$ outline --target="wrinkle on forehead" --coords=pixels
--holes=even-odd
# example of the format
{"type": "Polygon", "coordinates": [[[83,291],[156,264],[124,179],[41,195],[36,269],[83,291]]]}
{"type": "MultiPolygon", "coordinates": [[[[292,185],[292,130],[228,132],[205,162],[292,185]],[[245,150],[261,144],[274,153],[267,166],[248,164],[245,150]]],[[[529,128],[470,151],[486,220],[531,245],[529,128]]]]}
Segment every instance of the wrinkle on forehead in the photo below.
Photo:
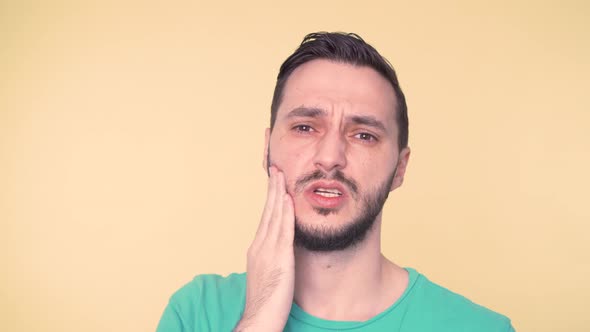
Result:
{"type": "Polygon", "coordinates": [[[366,126],[381,132],[386,133],[390,131],[386,124],[376,117],[370,114],[365,114],[350,112],[353,114],[345,114],[348,112],[340,111],[328,111],[320,107],[306,107],[304,105],[297,107],[283,115],[284,118],[326,118],[330,117],[332,121],[337,121],[341,123],[341,127],[346,125],[355,124],[366,126]]]}
{"type": "Polygon", "coordinates": [[[298,107],[316,108],[325,110],[335,116],[339,113],[349,115],[370,115],[383,122],[396,126],[396,97],[390,83],[376,71],[370,67],[345,64],[322,59],[308,62],[295,69],[287,81],[283,93],[282,103],[278,113],[284,117],[290,111],[298,107]]]}

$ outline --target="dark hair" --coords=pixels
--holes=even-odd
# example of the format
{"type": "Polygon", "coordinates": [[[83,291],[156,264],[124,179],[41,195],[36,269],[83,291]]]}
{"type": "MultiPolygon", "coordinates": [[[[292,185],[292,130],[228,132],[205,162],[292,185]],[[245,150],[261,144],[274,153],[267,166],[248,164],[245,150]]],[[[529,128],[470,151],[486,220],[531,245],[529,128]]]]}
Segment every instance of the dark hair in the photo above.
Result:
{"type": "Polygon", "coordinates": [[[357,66],[367,66],[373,68],[391,83],[394,91],[397,103],[396,107],[397,123],[399,128],[398,141],[398,146],[400,150],[406,147],[408,143],[408,121],[406,100],[398,81],[395,71],[390,63],[378,53],[376,49],[367,43],[357,34],[336,32],[334,33],[319,32],[306,35],[297,50],[281,65],[274,92],[271,107],[271,131],[274,126],[279,106],[282,100],[283,90],[290,75],[296,68],[305,63],[317,59],[325,59],[357,66]]]}

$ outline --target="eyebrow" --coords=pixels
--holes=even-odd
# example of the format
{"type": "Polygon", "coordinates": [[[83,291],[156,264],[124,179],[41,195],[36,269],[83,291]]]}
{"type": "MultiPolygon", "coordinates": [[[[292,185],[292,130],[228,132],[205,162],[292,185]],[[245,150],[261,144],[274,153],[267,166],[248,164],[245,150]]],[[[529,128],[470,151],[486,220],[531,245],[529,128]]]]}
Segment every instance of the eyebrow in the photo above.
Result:
{"type": "MultiPolygon", "coordinates": [[[[327,112],[323,109],[315,107],[305,107],[301,106],[303,107],[298,107],[290,111],[286,116],[287,118],[300,117],[306,117],[315,118],[327,116],[327,112]]],[[[347,117],[347,120],[355,124],[369,126],[384,132],[387,132],[385,125],[374,117],[369,115],[353,115],[347,117]]]]}
{"type": "Polygon", "coordinates": [[[369,126],[382,131],[387,132],[385,125],[374,117],[373,116],[359,115],[354,115],[349,117],[350,121],[357,124],[369,126]]]}
{"type": "Polygon", "coordinates": [[[324,110],[320,108],[311,107],[297,107],[288,113],[286,117],[288,118],[297,117],[310,117],[314,118],[326,116],[327,112],[324,110]]]}

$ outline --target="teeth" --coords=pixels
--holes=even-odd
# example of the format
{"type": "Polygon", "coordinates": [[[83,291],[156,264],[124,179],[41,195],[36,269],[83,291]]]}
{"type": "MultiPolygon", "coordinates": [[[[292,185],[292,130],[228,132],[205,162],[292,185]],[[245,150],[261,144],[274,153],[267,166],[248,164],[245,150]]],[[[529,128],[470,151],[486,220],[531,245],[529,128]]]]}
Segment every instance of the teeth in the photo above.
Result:
{"type": "Polygon", "coordinates": [[[315,193],[324,197],[337,197],[342,195],[342,194],[339,190],[335,189],[334,189],[319,188],[315,190],[315,193]]]}
{"type": "Polygon", "coordinates": [[[316,195],[317,194],[324,197],[338,197],[342,194],[334,193],[320,192],[316,191],[316,195]]]}

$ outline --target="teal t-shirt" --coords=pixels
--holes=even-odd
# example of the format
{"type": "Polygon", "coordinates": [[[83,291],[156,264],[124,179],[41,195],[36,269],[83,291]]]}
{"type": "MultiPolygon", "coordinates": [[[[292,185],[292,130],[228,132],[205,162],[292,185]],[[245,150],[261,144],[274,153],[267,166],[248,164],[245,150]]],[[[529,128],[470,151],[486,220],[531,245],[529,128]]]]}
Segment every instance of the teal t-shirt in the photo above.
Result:
{"type": "MultiPolygon", "coordinates": [[[[304,311],[294,302],[284,331],[295,332],[344,331],[367,332],[387,331],[420,332],[465,332],[469,331],[486,332],[513,332],[514,330],[508,318],[481,306],[428,280],[425,276],[410,268],[406,268],[409,274],[409,284],[401,297],[386,310],[366,321],[331,321],[312,316],[304,311]]],[[[245,303],[246,287],[246,273],[234,274],[224,277],[217,275],[199,275],[173,295],[161,318],[157,332],[197,332],[210,331],[221,332],[232,331],[241,317],[245,303]]]]}

